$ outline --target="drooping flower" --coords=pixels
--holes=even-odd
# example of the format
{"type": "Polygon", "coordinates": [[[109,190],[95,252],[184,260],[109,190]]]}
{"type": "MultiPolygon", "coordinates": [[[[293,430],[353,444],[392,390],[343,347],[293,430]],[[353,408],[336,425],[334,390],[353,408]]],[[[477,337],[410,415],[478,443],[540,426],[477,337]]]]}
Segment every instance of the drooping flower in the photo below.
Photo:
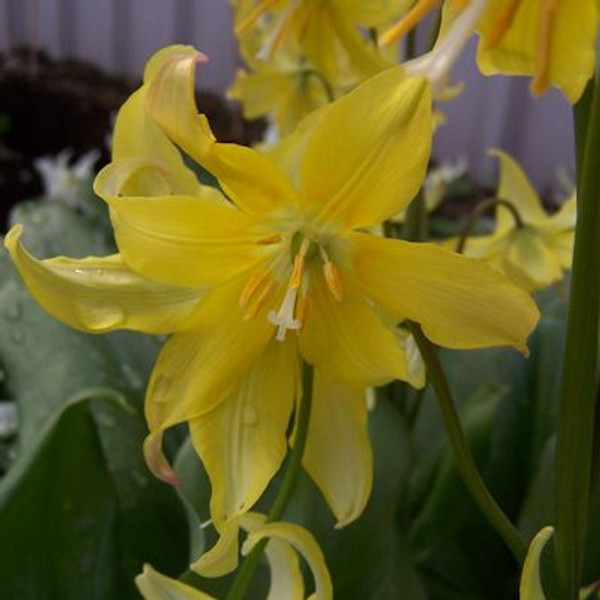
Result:
{"type": "MultiPolygon", "coordinates": [[[[257,543],[264,539],[269,540],[265,548],[265,553],[271,573],[268,599],[304,600],[306,596],[303,577],[298,558],[299,553],[310,567],[315,585],[315,592],[309,597],[315,600],[331,600],[333,593],[331,580],[323,554],[313,536],[307,531],[298,525],[280,522],[266,523],[264,516],[256,513],[247,513],[239,518],[230,520],[225,531],[215,546],[201,557],[191,568],[206,577],[219,577],[231,572],[237,567],[239,550],[238,539],[240,528],[247,534],[241,550],[242,555],[248,555],[257,543]]],[[[136,583],[145,600],[214,600],[211,596],[155,571],[149,565],[145,565],[143,573],[136,578],[136,583]]]]}
{"type": "Polygon", "coordinates": [[[336,81],[341,69],[345,73],[349,68],[363,77],[374,74],[389,65],[361,33],[358,26],[371,27],[384,23],[402,12],[409,2],[393,0],[234,0],[236,32],[241,39],[262,19],[266,24],[262,47],[257,56],[268,62],[284,45],[291,45],[305,55],[310,63],[331,81],[336,81]]]}
{"type": "Polygon", "coordinates": [[[500,159],[500,181],[497,197],[512,203],[519,216],[519,222],[506,206],[499,204],[496,210],[496,224],[494,232],[490,235],[468,238],[464,250],[467,256],[484,259],[525,289],[531,291],[542,289],[563,278],[563,272],[571,268],[574,239],[574,229],[576,217],[576,197],[574,192],[556,214],[548,215],[544,209],[539,197],[518,163],[509,155],[498,150],[489,152],[500,159]]]}
{"type": "MultiPolygon", "coordinates": [[[[448,0],[456,10],[465,10],[470,4],[483,3],[487,5],[476,27],[481,38],[476,59],[483,74],[523,75],[532,77],[531,90],[534,95],[542,94],[552,85],[559,87],[570,102],[575,103],[580,97],[587,83],[593,75],[596,61],[596,45],[600,20],[600,8],[596,0],[479,0],[448,0]]],[[[395,40],[420,22],[426,14],[440,5],[440,0],[419,0],[411,10],[383,38],[383,42],[395,40]]]]}
{"type": "Polygon", "coordinates": [[[417,193],[425,174],[432,134],[430,85],[421,77],[408,77],[401,68],[391,68],[364,82],[353,92],[311,115],[311,127],[300,127],[279,151],[266,155],[246,147],[217,142],[194,104],[195,67],[200,57],[193,48],[177,46],[158,52],[147,66],[144,86],[125,104],[118,118],[114,161],[99,174],[94,189],[108,202],[120,255],[106,258],[35,260],[19,243],[19,228],[11,230],[5,241],[29,288],[47,310],[70,325],[98,332],[123,327],[156,333],[174,332],[160,353],[147,390],[146,415],[151,432],[145,446],[147,461],[157,475],[172,482],[174,476],[160,450],[163,430],[180,422],[189,421],[192,440],[212,480],[211,516],[218,530],[251,508],[279,468],[286,453],[288,427],[298,393],[299,356],[315,367],[313,406],[303,464],[325,495],[341,526],[358,517],[369,498],[372,477],[371,452],[366,426],[365,389],[396,379],[413,380],[407,358],[395,334],[395,325],[405,320],[417,321],[431,340],[450,349],[510,345],[526,353],[526,339],[540,315],[529,296],[487,265],[428,244],[415,244],[368,235],[363,230],[399,212],[417,193]],[[195,181],[172,142],[216,176],[227,200],[216,190],[209,192],[195,181]]]}

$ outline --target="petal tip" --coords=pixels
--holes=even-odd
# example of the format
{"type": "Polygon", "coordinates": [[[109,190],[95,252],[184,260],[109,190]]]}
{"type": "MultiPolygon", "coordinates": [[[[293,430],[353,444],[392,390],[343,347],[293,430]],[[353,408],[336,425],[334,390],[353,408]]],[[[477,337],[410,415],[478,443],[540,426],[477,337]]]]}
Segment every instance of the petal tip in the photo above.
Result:
{"type": "Polygon", "coordinates": [[[20,238],[23,232],[23,227],[20,223],[14,225],[7,233],[4,238],[4,245],[8,251],[12,253],[20,238]]]}

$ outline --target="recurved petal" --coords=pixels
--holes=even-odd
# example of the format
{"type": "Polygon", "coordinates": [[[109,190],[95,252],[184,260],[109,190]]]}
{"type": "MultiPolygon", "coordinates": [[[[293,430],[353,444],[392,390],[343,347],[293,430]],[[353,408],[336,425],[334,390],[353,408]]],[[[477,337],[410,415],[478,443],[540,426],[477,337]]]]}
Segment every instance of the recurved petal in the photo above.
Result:
{"type": "Polygon", "coordinates": [[[284,206],[294,202],[295,192],[291,184],[270,160],[253,149],[235,144],[216,143],[205,116],[198,113],[195,101],[195,70],[199,54],[189,47],[185,52],[169,54],[164,60],[157,59],[153,61],[147,98],[147,105],[150,115],[180,148],[217,177],[223,189],[238,206],[249,213],[263,216],[265,212],[276,212],[284,206]]]}
{"type": "Polygon", "coordinates": [[[316,273],[310,279],[306,322],[300,333],[300,349],[306,361],[312,364],[329,377],[341,383],[360,388],[383,384],[395,379],[409,380],[406,355],[402,352],[392,331],[384,325],[368,304],[364,296],[348,278],[342,278],[343,295],[340,300],[334,298],[321,275],[316,273]]]}
{"type": "Polygon", "coordinates": [[[192,441],[206,469],[211,482],[212,493],[210,504],[211,518],[219,530],[225,522],[248,511],[260,497],[282,463],[287,451],[286,433],[292,411],[297,383],[297,352],[293,338],[281,343],[273,340],[247,371],[236,390],[214,409],[190,422],[192,441]]]}
{"type": "Polygon", "coordinates": [[[360,516],[369,498],[372,486],[372,453],[367,428],[367,407],[365,389],[340,385],[317,369],[315,375],[311,415],[303,464],[322,492],[338,521],[336,527],[340,528],[348,524],[360,516]]]}
{"type": "Polygon", "coordinates": [[[423,181],[430,152],[433,127],[430,86],[424,78],[408,76],[401,67],[394,67],[368,79],[353,91],[328,107],[326,114],[311,136],[301,167],[301,201],[314,212],[321,223],[333,223],[348,229],[378,223],[400,212],[414,197],[423,181]]]}
{"type": "Polygon", "coordinates": [[[145,443],[144,451],[150,468],[159,478],[171,481],[164,458],[160,450],[162,432],[167,428],[183,421],[191,421],[209,413],[235,392],[253,361],[264,351],[274,332],[274,327],[268,322],[266,313],[268,308],[261,310],[253,319],[245,320],[239,301],[245,282],[245,278],[223,285],[210,292],[187,322],[185,331],[181,331],[172,336],[162,348],[152,373],[146,395],[145,411],[150,433],[145,443]]]}
{"type": "MultiPolygon", "coordinates": [[[[245,555],[249,554],[256,544],[265,537],[271,540],[280,540],[291,545],[306,561],[311,569],[316,589],[315,596],[316,600],[331,600],[333,596],[333,587],[323,554],[313,536],[307,531],[298,525],[280,522],[274,522],[265,525],[249,534],[242,547],[242,553],[245,555]]],[[[288,588],[281,598],[296,598],[291,579],[288,588]]]]}
{"type": "MultiPolygon", "coordinates": [[[[269,592],[266,600],[304,600],[304,583],[297,554],[288,542],[274,538],[268,542],[265,551],[270,570],[270,581],[269,592]]],[[[265,517],[257,513],[248,513],[241,518],[242,527],[248,532],[254,532],[265,525],[265,517]]]]}
{"type": "Polygon", "coordinates": [[[131,96],[119,111],[115,126],[112,145],[112,157],[114,162],[124,159],[134,159],[146,161],[146,169],[138,171],[130,178],[125,193],[131,195],[157,195],[155,179],[159,177],[168,185],[169,193],[192,195],[198,195],[201,187],[196,177],[184,164],[180,153],[154,121],[149,117],[146,107],[146,97],[148,86],[144,85],[131,96]]]}
{"type": "Polygon", "coordinates": [[[201,576],[210,578],[223,576],[233,571],[237,568],[239,560],[239,533],[240,527],[239,518],[235,517],[220,525],[220,535],[214,546],[209,550],[203,553],[198,560],[193,563],[190,568],[201,576]]]}
{"type": "Polygon", "coordinates": [[[562,275],[561,267],[557,258],[540,235],[534,232],[516,230],[513,234],[513,238],[508,255],[505,261],[505,271],[517,284],[528,290],[535,290],[544,288],[561,279],[562,275]]]}
{"type": "Polygon", "coordinates": [[[527,293],[517,287],[501,274],[479,260],[471,259],[429,244],[418,244],[380,238],[359,233],[351,234],[357,246],[355,257],[355,269],[358,283],[371,298],[385,310],[400,319],[408,319],[420,323],[426,335],[434,342],[443,346],[460,349],[500,346],[513,346],[527,354],[527,339],[539,318],[539,311],[527,293]]]}
{"type": "Polygon", "coordinates": [[[177,580],[161,574],[153,569],[149,564],[144,564],[143,573],[135,577],[135,582],[140,592],[145,600],[215,600],[213,597],[183,583],[177,580]]]}
{"type": "Polygon", "coordinates": [[[520,583],[520,600],[546,600],[546,599],[540,575],[540,565],[541,555],[544,548],[554,532],[554,527],[547,526],[538,532],[530,544],[523,568],[520,583]]]}
{"type": "MultiPolygon", "coordinates": [[[[521,167],[510,155],[498,149],[488,151],[490,155],[499,158],[499,173],[500,177],[497,195],[501,199],[511,202],[518,211],[523,220],[527,223],[536,224],[548,221],[548,217],[542,206],[539,198],[531,183],[521,167]]],[[[514,217],[506,207],[499,205],[496,212],[496,232],[504,232],[515,227],[514,217]]]]}
{"type": "Polygon", "coordinates": [[[124,260],[135,270],[152,279],[173,284],[193,286],[211,286],[231,279],[263,261],[274,249],[275,245],[259,243],[266,237],[264,231],[256,221],[232,205],[216,202],[210,198],[178,196],[160,196],[151,198],[129,197],[113,197],[108,199],[116,241],[124,260]]]}
{"type": "Polygon", "coordinates": [[[154,334],[170,333],[179,329],[200,301],[203,294],[200,290],[156,283],[147,279],[130,269],[119,255],[73,259],[61,257],[39,261],[29,253],[20,242],[22,227],[16,224],[6,236],[5,245],[29,290],[45,310],[61,321],[76,329],[94,333],[101,333],[116,329],[130,329],[154,334]]]}

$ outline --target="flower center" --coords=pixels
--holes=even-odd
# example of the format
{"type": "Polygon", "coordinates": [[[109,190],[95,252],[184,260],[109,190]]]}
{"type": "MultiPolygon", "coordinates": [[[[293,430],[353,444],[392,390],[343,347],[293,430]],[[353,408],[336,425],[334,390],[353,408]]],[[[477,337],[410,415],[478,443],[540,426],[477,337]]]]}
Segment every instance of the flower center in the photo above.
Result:
{"type": "MultiPolygon", "coordinates": [[[[289,258],[283,256],[288,266],[283,269],[284,277],[287,270],[287,287],[282,301],[278,309],[269,311],[267,315],[268,321],[277,327],[276,340],[284,341],[288,330],[299,331],[305,320],[307,311],[309,282],[309,273],[306,268],[307,264],[318,258],[322,264],[323,275],[328,289],[337,301],[341,301],[343,296],[343,287],[339,272],[324,247],[298,231],[292,238],[290,245],[291,257],[291,272],[289,266],[289,258]]],[[[240,297],[240,305],[246,309],[245,319],[253,318],[273,295],[277,287],[276,279],[268,269],[261,269],[250,277],[240,297]]],[[[271,267],[270,271],[277,271],[277,259],[271,267]]]]}

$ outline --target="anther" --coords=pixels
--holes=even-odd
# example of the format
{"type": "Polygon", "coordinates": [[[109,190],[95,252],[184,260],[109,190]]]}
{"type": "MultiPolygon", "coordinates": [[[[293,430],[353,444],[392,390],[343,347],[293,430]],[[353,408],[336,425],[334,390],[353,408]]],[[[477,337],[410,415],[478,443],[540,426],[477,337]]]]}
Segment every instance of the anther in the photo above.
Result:
{"type": "Polygon", "coordinates": [[[550,70],[551,46],[553,31],[556,19],[557,0],[547,0],[541,10],[537,52],[535,62],[534,78],[531,83],[531,90],[534,95],[539,95],[545,92],[549,88],[550,70]]]}

